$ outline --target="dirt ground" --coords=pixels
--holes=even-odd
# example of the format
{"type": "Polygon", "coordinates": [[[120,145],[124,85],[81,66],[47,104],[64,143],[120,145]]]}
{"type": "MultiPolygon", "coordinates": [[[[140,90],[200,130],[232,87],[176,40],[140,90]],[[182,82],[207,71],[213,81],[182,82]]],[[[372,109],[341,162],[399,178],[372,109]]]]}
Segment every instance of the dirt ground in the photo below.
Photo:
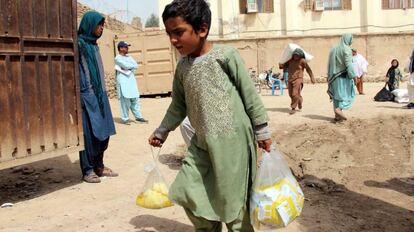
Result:
{"type": "MultiPolygon", "coordinates": [[[[282,96],[270,96],[268,91],[263,93],[263,99],[271,120],[270,124],[278,148],[282,151],[302,186],[306,197],[303,214],[287,228],[280,231],[294,232],[299,231],[413,231],[414,225],[414,123],[414,111],[403,109],[401,105],[390,102],[379,103],[371,100],[382,84],[365,84],[366,95],[358,96],[354,107],[345,113],[350,119],[341,125],[332,123],[332,106],[326,95],[326,85],[322,84],[305,86],[303,94],[305,100],[302,112],[292,115],[288,114],[289,99],[287,92],[282,96]]],[[[159,125],[171,98],[144,98],[142,102],[142,110],[145,117],[150,120],[149,124],[133,124],[129,126],[119,123],[119,109],[117,100],[112,100],[113,114],[116,119],[117,135],[110,138],[110,145],[105,157],[106,165],[120,173],[119,178],[106,178],[99,184],[81,183],[78,154],[72,154],[15,168],[0,170],[0,205],[7,202],[14,203],[13,207],[0,209],[0,231],[58,231],[62,232],[83,231],[143,231],[179,232],[192,231],[191,225],[181,208],[176,206],[160,210],[147,210],[135,206],[135,198],[146,178],[144,168],[151,160],[151,150],[145,139],[159,125]]],[[[170,135],[162,150],[159,165],[167,181],[171,184],[180,167],[180,158],[184,144],[178,129],[170,135]]]]}

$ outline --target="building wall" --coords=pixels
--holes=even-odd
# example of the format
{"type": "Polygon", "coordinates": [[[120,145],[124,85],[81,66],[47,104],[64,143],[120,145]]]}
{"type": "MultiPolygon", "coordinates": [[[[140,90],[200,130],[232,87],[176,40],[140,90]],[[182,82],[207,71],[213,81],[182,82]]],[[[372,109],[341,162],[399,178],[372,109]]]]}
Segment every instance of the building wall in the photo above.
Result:
{"type": "MultiPolygon", "coordinates": [[[[253,68],[261,72],[274,66],[274,71],[278,71],[278,63],[281,53],[288,43],[296,43],[302,46],[302,48],[314,56],[314,59],[309,63],[316,77],[321,81],[326,81],[329,51],[340,42],[340,35],[323,35],[321,36],[287,36],[276,38],[244,39],[218,40],[213,40],[214,43],[225,44],[237,48],[246,64],[246,68],[253,68]]],[[[367,80],[374,81],[385,81],[385,74],[390,65],[390,61],[395,58],[400,61],[400,67],[402,72],[414,48],[414,33],[381,33],[379,34],[355,34],[353,43],[351,47],[354,48],[368,60],[369,64],[367,80]]],[[[306,75],[305,82],[310,79],[306,75]]]]}
{"type": "MultiPolygon", "coordinates": [[[[209,0],[212,15],[211,38],[246,38],[259,36],[263,37],[287,35],[305,35],[328,34],[339,34],[345,32],[359,33],[360,32],[387,32],[414,31],[414,8],[405,10],[399,9],[387,10],[383,10],[379,0],[352,0],[352,10],[341,10],[316,12],[311,10],[304,10],[303,4],[304,0],[274,0],[274,13],[239,14],[239,0],[209,0]]],[[[161,16],[165,6],[172,0],[159,0],[159,11],[161,16]]]]}

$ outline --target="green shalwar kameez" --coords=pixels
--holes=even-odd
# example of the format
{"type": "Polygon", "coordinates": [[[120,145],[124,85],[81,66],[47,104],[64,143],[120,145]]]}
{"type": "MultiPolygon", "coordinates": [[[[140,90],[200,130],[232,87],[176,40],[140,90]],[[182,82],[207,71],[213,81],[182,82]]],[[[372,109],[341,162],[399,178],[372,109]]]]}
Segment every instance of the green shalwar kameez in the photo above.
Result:
{"type": "MultiPolygon", "coordinates": [[[[210,52],[200,57],[195,58],[185,57],[178,63],[173,83],[173,90],[172,101],[158,131],[173,131],[187,115],[196,133],[192,140],[182,167],[170,189],[169,195],[172,200],[185,208],[191,219],[194,216],[202,220],[219,221],[229,224],[243,218],[245,223],[249,221],[247,203],[251,184],[254,179],[256,170],[256,148],[254,134],[254,128],[266,124],[268,119],[265,108],[253,85],[241,58],[236,49],[225,46],[214,45],[210,52]]],[[[253,231],[251,230],[238,230],[234,231],[253,231]]]]}
{"type": "Polygon", "coordinates": [[[350,47],[349,47],[352,43],[352,35],[348,33],[342,36],[341,41],[337,46],[332,49],[329,56],[328,73],[328,93],[332,101],[333,101],[334,109],[338,108],[343,109],[349,109],[352,105],[355,99],[355,86],[353,78],[357,76],[353,66],[352,59],[352,51],[350,47]]]}

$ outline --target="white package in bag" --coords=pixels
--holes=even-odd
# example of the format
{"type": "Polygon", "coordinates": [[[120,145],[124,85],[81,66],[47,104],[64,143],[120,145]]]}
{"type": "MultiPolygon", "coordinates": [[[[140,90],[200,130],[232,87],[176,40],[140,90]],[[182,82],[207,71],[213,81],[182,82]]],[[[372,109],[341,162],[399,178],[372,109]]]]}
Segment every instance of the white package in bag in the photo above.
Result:
{"type": "Polygon", "coordinates": [[[313,56],[305,51],[305,50],[298,45],[293,43],[289,43],[285,49],[283,51],[280,58],[279,63],[280,64],[284,64],[289,61],[292,57],[293,56],[292,53],[293,53],[295,49],[299,48],[304,52],[305,56],[305,60],[308,62],[312,60],[314,56],[313,56]]]}
{"type": "Polygon", "coordinates": [[[395,96],[394,101],[398,103],[407,103],[409,102],[409,98],[408,91],[407,89],[396,89],[391,92],[394,96],[395,96]]]}
{"type": "Polygon", "coordinates": [[[261,164],[254,182],[250,198],[250,212],[251,224],[258,230],[268,230],[285,227],[301,214],[304,203],[304,195],[299,185],[279,151],[273,147],[270,153],[264,152],[263,155],[261,164]]]}

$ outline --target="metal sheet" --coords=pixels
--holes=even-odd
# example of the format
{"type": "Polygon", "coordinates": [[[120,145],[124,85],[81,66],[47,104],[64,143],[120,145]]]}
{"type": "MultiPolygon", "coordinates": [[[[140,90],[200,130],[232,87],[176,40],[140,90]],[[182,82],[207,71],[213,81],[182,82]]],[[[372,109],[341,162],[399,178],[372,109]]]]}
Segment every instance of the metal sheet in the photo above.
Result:
{"type": "Polygon", "coordinates": [[[76,36],[77,25],[76,18],[76,0],[0,0],[0,110],[6,120],[0,120],[0,163],[11,162],[16,159],[36,156],[47,157],[61,155],[68,151],[75,151],[83,148],[83,139],[82,124],[80,116],[80,99],[77,63],[78,59],[77,55],[76,36]]]}

